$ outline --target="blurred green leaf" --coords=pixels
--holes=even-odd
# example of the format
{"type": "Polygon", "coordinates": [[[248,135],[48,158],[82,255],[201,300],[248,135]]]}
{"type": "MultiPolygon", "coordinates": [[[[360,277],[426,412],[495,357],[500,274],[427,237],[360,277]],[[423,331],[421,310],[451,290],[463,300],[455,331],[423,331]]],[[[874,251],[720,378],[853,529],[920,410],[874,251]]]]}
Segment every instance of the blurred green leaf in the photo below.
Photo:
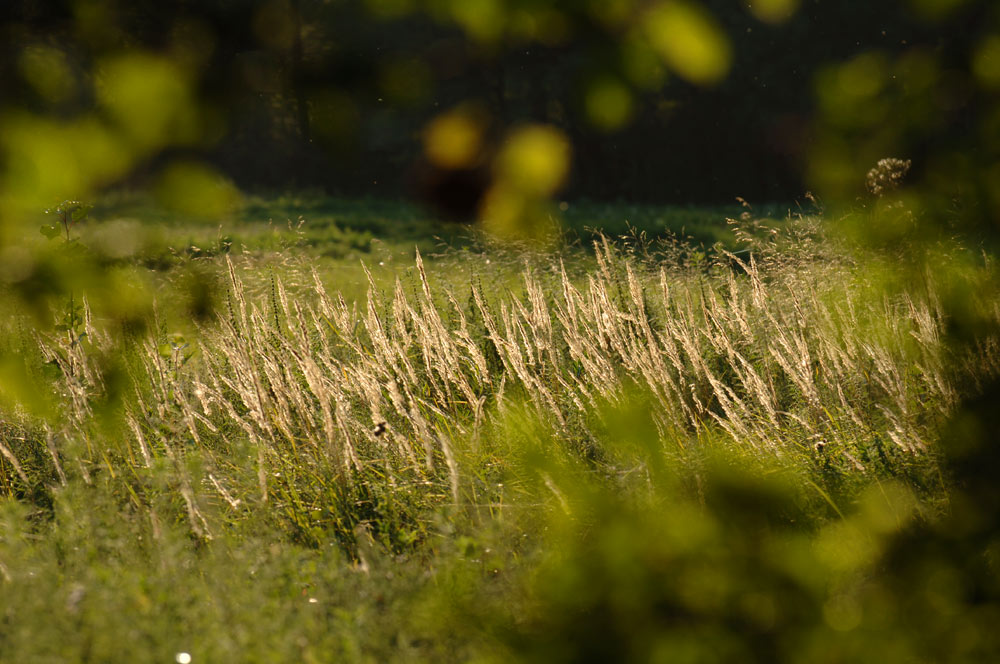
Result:
{"type": "Polygon", "coordinates": [[[42,225],[39,230],[41,234],[50,240],[54,239],[62,234],[62,231],[57,227],[53,225],[42,225]]]}
{"type": "Polygon", "coordinates": [[[87,218],[93,206],[88,204],[78,204],[72,208],[71,216],[72,222],[79,222],[87,218]]]}
{"type": "Polygon", "coordinates": [[[732,58],[731,47],[726,36],[713,17],[698,5],[681,0],[667,0],[654,4],[643,17],[643,26],[652,46],[661,56],[666,64],[678,74],[693,83],[707,85],[718,83],[728,73],[732,58]]]}
{"type": "Polygon", "coordinates": [[[799,6],[800,0],[750,0],[750,8],[756,17],[762,21],[770,23],[780,23],[789,19],[797,10],[799,6]]]}

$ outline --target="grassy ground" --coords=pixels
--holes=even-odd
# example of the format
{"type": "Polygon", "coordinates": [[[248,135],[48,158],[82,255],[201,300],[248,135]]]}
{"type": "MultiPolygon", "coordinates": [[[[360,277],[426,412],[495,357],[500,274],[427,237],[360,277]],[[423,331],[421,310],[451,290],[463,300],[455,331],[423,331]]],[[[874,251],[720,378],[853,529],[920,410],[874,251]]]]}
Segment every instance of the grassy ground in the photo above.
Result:
{"type": "MultiPolygon", "coordinates": [[[[132,193],[109,194],[95,207],[94,216],[99,219],[131,219],[164,231],[165,235],[183,251],[197,245],[205,253],[218,247],[220,232],[224,242],[255,249],[283,248],[289,239],[321,256],[336,258],[371,254],[373,238],[380,245],[411,252],[415,245],[426,253],[444,243],[451,245],[467,243],[472,235],[466,225],[439,221],[432,212],[405,202],[379,199],[340,199],[309,192],[294,195],[248,196],[225,220],[209,219],[181,214],[164,208],[148,196],[132,193]],[[291,228],[294,232],[290,237],[281,237],[283,232],[291,228]]],[[[589,238],[595,229],[612,236],[625,234],[634,228],[656,235],[670,233],[689,239],[693,245],[710,246],[717,242],[731,242],[733,238],[725,222],[726,217],[738,217],[752,208],[740,203],[719,207],[663,206],[578,201],[557,206],[564,231],[572,238],[589,238]]],[[[768,204],[753,212],[757,216],[777,221],[804,211],[799,205],[768,204]]]]}
{"type": "MultiPolygon", "coordinates": [[[[563,236],[558,245],[542,250],[535,247],[512,247],[491,241],[474,226],[438,220],[431,212],[405,202],[374,199],[345,200],[308,192],[294,195],[249,196],[225,219],[194,217],[165,209],[150,197],[132,193],[111,194],[97,204],[91,215],[98,222],[79,228],[83,242],[147,267],[153,275],[190,281],[186,274],[223,255],[239,256],[261,268],[285,273],[288,262],[305,262],[320,272],[322,279],[350,301],[363,300],[369,285],[363,262],[378,286],[392,288],[396,277],[412,273],[414,252],[420,251],[432,275],[440,269],[443,279],[454,282],[486,277],[505,287],[518,287],[520,269],[526,255],[544,263],[553,255],[572,256],[572,264],[593,263],[590,248],[598,233],[645,242],[666,241],[701,260],[716,244],[735,250],[740,248],[727,220],[750,216],[767,228],[783,228],[791,217],[804,213],[800,205],[770,204],[751,209],[746,203],[720,207],[666,206],[577,202],[558,205],[563,236]],[[129,247],[113,246],[119,237],[131,238],[129,247]]],[[[152,289],[159,289],[161,280],[155,280],[152,289]]]]}
{"type": "Polygon", "coordinates": [[[234,661],[987,661],[1000,651],[993,626],[1000,613],[988,478],[976,474],[975,431],[954,414],[971,409],[1000,366],[997,340],[950,346],[942,300],[958,281],[977,294],[968,305],[998,316],[992,290],[971,288],[994,278],[990,264],[953,269],[949,281],[929,269],[918,282],[886,289],[872,282],[890,256],[860,253],[828,237],[823,218],[734,209],[688,210],[578,204],[564,210],[569,242],[542,250],[499,245],[399,204],[302,197],[252,199],[230,220],[177,220],[131,196],[98,205],[79,242],[158,297],[142,324],[115,322],[115,298],[94,301],[56,330],[11,317],[0,329],[3,357],[17,357],[34,389],[32,402],[0,410],[0,660],[9,661],[234,661]],[[597,227],[612,237],[590,245],[597,227]]]}

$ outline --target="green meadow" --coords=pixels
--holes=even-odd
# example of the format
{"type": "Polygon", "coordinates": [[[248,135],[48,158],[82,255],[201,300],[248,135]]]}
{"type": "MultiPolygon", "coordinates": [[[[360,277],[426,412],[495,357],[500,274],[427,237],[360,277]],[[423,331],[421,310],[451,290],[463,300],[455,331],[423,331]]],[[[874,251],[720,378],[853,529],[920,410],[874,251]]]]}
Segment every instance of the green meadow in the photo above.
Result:
{"type": "Polygon", "coordinates": [[[606,664],[986,664],[1000,660],[1000,6],[996,0],[903,0],[862,3],[785,0],[198,0],[0,0],[0,663],[606,664]]]}
{"type": "Polygon", "coordinates": [[[997,324],[996,265],[958,243],[941,246],[921,271],[900,277],[895,253],[847,241],[836,218],[794,206],[703,208],[571,203],[558,212],[562,229],[543,244],[511,245],[400,203],[295,195],[251,197],[224,219],[183,216],[133,194],[103,198],[63,239],[26,233],[23,241],[65,268],[69,294],[36,307],[8,302],[16,313],[0,324],[5,388],[0,430],[0,662],[368,662],[403,661],[478,662],[989,661],[998,651],[997,541],[989,517],[994,493],[977,429],[996,419],[980,392],[1000,368],[997,338],[952,344],[948,298],[961,291],[970,316],[997,324]],[[119,275],[120,291],[99,297],[71,278],[78,260],[119,275]],[[14,380],[30,398],[11,399],[14,380]]]}

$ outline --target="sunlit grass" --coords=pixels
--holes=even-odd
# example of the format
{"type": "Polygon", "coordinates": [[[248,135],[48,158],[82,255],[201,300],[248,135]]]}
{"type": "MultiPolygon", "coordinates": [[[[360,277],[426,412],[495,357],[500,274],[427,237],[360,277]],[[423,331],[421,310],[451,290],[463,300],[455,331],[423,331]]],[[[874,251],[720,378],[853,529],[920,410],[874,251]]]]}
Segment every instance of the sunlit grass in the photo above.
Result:
{"type": "MultiPolygon", "coordinates": [[[[922,652],[934,616],[975,636],[971,652],[989,652],[988,613],[968,613],[963,595],[924,595],[911,575],[950,578],[964,563],[945,542],[957,532],[973,542],[978,526],[948,516],[953,467],[937,442],[944,423],[1000,369],[1000,348],[990,336],[961,351],[948,347],[943,297],[966,284],[969,309],[984,319],[999,315],[987,284],[992,266],[970,262],[907,287],[885,287],[875,266],[887,257],[863,254],[826,236],[822,217],[758,217],[743,207],[718,212],[739,222],[710,225],[717,211],[570,204],[564,212],[581,235],[561,249],[518,248],[470,234],[457,241],[378,239],[337,258],[302,240],[299,228],[267,226],[259,218],[306,208],[315,219],[374,237],[382,216],[416,214],[396,204],[303,200],[250,202],[231,224],[232,245],[212,251],[167,251],[161,264],[150,260],[158,245],[135,244],[109,262],[146,279],[157,301],[144,326],[127,329],[99,312],[115,299],[80,303],[80,320],[59,331],[16,317],[0,326],[4,375],[36,390],[36,405],[5,400],[0,417],[0,613],[12,628],[0,630],[0,653],[19,660],[189,661],[577,661],[584,656],[635,661],[686,653],[697,659],[731,662],[764,652],[788,662],[803,648],[822,662],[850,658],[867,649],[907,656],[922,652]],[[677,240],[690,219],[731,238],[716,249],[677,240]],[[611,238],[586,232],[604,219],[611,238]],[[918,532],[925,548],[907,545],[918,532]]],[[[94,208],[99,220],[80,230],[80,243],[114,246],[121,230],[143,224],[143,208],[124,200],[94,208]]],[[[209,223],[188,220],[161,231],[167,248],[210,235],[209,223]]]]}

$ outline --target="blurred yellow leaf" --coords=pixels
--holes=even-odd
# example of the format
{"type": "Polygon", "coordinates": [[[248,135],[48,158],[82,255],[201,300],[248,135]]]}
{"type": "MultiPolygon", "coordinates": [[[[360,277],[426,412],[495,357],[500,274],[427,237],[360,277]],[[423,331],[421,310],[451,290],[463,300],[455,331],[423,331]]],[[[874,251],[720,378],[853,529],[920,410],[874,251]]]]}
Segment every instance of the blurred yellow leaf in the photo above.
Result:
{"type": "Polygon", "coordinates": [[[711,16],[697,6],[678,0],[669,0],[657,5],[644,16],[643,25],[652,46],[660,55],[668,66],[681,76],[694,83],[704,85],[716,84],[728,73],[731,60],[731,47],[724,33],[711,16]]]}
{"type": "Polygon", "coordinates": [[[823,604],[823,614],[824,620],[829,627],[838,632],[848,632],[860,625],[863,617],[862,607],[856,598],[845,595],[836,595],[823,604]]]}
{"type": "Polygon", "coordinates": [[[150,151],[169,143],[189,143],[199,137],[199,123],[190,83],[186,75],[169,60],[144,53],[132,53],[107,60],[98,69],[98,97],[101,104],[124,131],[137,151],[150,151]]]}
{"type": "Polygon", "coordinates": [[[585,107],[588,119],[593,125],[601,129],[608,130],[619,129],[631,119],[633,111],[633,99],[631,91],[619,81],[611,78],[603,78],[592,82],[587,90],[585,98],[585,107]]]}
{"type": "Polygon", "coordinates": [[[939,20],[960,7],[961,5],[965,4],[966,0],[910,0],[910,3],[918,14],[930,20],[939,20]]]}
{"type": "Polygon", "coordinates": [[[54,201],[86,197],[92,189],[124,173],[133,162],[130,152],[115,132],[93,118],[86,117],[74,122],[62,122],[43,119],[28,115],[6,117],[0,125],[0,148],[7,156],[7,162],[0,176],[0,189],[3,193],[5,214],[19,216],[18,210],[23,211],[47,207],[54,201]]]}
{"type": "Polygon", "coordinates": [[[0,408],[15,412],[22,410],[34,416],[45,418],[54,414],[53,407],[47,392],[40,388],[39,381],[28,372],[23,357],[13,354],[0,353],[0,408]]]}
{"type": "Polygon", "coordinates": [[[471,166],[478,157],[482,146],[483,121],[477,112],[468,108],[459,108],[438,116],[429,124],[424,133],[424,146],[426,155],[430,162],[437,166],[448,169],[455,169],[471,166]]]}
{"type": "Polygon", "coordinates": [[[526,40],[535,40],[547,45],[553,46],[565,43],[570,38],[571,28],[570,23],[562,13],[556,10],[542,7],[533,7],[516,10],[510,17],[509,31],[513,35],[526,40]]]}
{"type": "Polygon", "coordinates": [[[452,0],[449,9],[452,19],[463,27],[469,35],[480,41],[487,42],[493,42],[503,34],[505,27],[505,12],[499,0],[452,0]]]}
{"type": "Polygon", "coordinates": [[[815,551],[818,561],[831,571],[840,572],[856,572],[871,565],[877,557],[881,542],[864,529],[849,521],[838,521],[825,526],[818,534],[815,540],[815,551]]]}
{"type": "Polygon", "coordinates": [[[515,237],[521,235],[526,204],[525,197],[518,192],[499,184],[491,188],[484,199],[481,212],[484,226],[489,232],[501,237],[515,237]]]}
{"type": "Polygon", "coordinates": [[[611,26],[615,26],[623,24],[628,21],[635,8],[635,0],[589,0],[588,5],[588,9],[593,16],[602,22],[611,26]]]}
{"type": "Polygon", "coordinates": [[[240,205],[240,193],[227,179],[207,166],[196,162],[181,162],[170,165],[163,173],[156,187],[156,195],[159,202],[168,209],[195,217],[216,219],[224,217],[234,211],[240,205]]]}
{"type": "Polygon", "coordinates": [[[874,126],[884,121],[887,108],[884,102],[878,97],[885,87],[889,77],[889,70],[885,57],[876,51],[859,55],[845,63],[822,70],[816,78],[816,91],[820,105],[828,120],[842,126],[874,126]]]}
{"type": "Polygon", "coordinates": [[[529,241],[536,243],[545,243],[556,238],[558,230],[558,222],[553,214],[553,206],[549,201],[516,189],[501,181],[495,184],[486,194],[481,210],[481,216],[484,229],[495,236],[506,240],[529,241]]]}
{"type": "Polygon", "coordinates": [[[872,97],[879,93],[884,87],[887,75],[884,57],[877,53],[869,53],[860,55],[839,68],[838,75],[838,92],[854,100],[861,100],[872,97]]]}
{"type": "Polygon", "coordinates": [[[860,521],[872,532],[882,535],[899,531],[908,525],[916,515],[917,502],[911,490],[902,483],[894,481],[887,481],[867,490],[862,496],[859,504],[860,510],[858,516],[860,521]]]}
{"type": "Polygon", "coordinates": [[[69,127],[27,116],[20,116],[6,121],[0,132],[0,146],[7,157],[7,166],[3,172],[2,189],[13,198],[11,202],[24,207],[44,207],[54,200],[79,197],[86,189],[86,176],[76,158],[71,140],[72,133],[69,127]]]}
{"type": "Polygon", "coordinates": [[[858,174],[863,172],[852,156],[851,147],[847,142],[831,136],[825,136],[811,147],[807,179],[809,186],[827,197],[844,199],[861,186],[861,178],[858,174]]]}
{"type": "Polygon", "coordinates": [[[563,133],[554,127],[543,125],[529,125],[515,131],[510,135],[497,159],[497,176],[514,188],[526,194],[544,196],[551,194],[562,184],[568,174],[570,154],[570,145],[563,133]]]}
{"type": "Polygon", "coordinates": [[[570,145],[563,133],[554,127],[545,125],[529,125],[514,130],[508,137],[494,163],[495,175],[494,185],[486,195],[481,210],[484,228],[501,237],[542,241],[552,238],[558,226],[551,203],[546,199],[557,190],[569,173],[570,145]]]}
{"type": "Polygon", "coordinates": [[[990,89],[1000,88],[1000,35],[993,34],[987,37],[976,49],[973,55],[972,70],[980,84],[984,87],[990,89]]]}
{"type": "Polygon", "coordinates": [[[666,69],[662,60],[656,51],[652,49],[647,39],[641,34],[634,32],[622,43],[621,50],[624,70],[629,79],[634,85],[647,89],[655,89],[660,87],[666,79],[666,69]]]}
{"type": "Polygon", "coordinates": [[[780,23],[785,21],[793,15],[799,7],[800,0],[751,0],[750,4],[750,8],[752,12],[759,20],[770,23],[780,23]]]}

